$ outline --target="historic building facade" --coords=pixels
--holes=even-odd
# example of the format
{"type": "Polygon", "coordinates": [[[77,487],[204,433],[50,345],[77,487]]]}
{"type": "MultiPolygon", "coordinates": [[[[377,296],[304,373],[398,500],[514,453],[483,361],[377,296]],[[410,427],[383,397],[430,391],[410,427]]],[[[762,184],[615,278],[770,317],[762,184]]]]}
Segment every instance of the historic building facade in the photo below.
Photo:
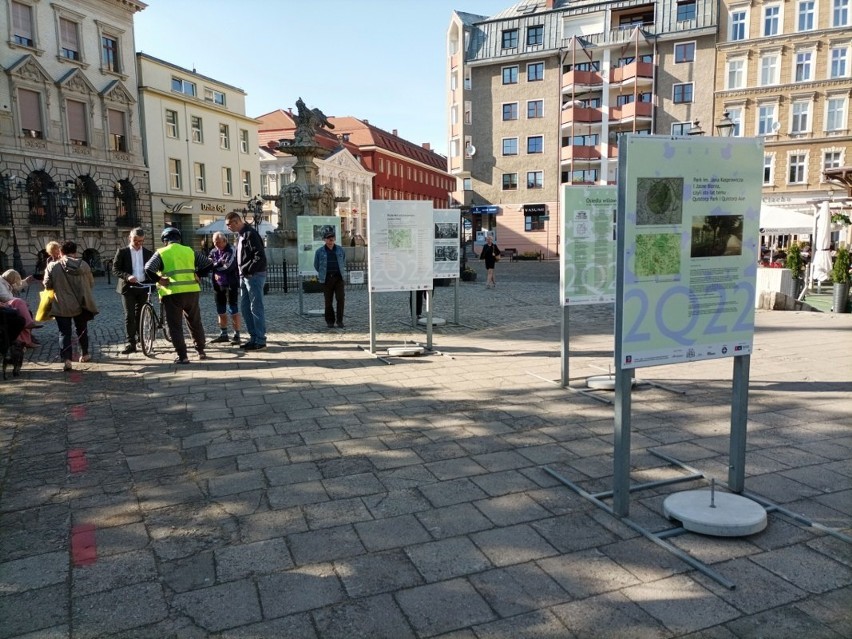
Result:
{"type": "Polygon", "coordinates": [[[151,228],[148,175],[144,164],[134,55],[133,18],[146,4],[132,0],[78,0],[73,3],[53,3],[35,0],[1,0],[0,11],[4,32],[0,41],[0,217],[0,270],[14,266],[30,273],[44,270],[44,245],[51,240],[73,239],[85,259],[99,272],[118,246],[125,244],[128,231],[137,224],[151,228]]]}
{"type": "Polygon", "coordinates": [[[223,218],[230,210],[245,211],[249,200],[260,194],[260,162],[258,152],[258,121],[245,115],[245,94],[243,90],[145,54],[136,55],[146,160],[150,169],[151,199],[154,228],[161,229],[165,223],[181,228],[187,241],[198,227],[223,218]]]}

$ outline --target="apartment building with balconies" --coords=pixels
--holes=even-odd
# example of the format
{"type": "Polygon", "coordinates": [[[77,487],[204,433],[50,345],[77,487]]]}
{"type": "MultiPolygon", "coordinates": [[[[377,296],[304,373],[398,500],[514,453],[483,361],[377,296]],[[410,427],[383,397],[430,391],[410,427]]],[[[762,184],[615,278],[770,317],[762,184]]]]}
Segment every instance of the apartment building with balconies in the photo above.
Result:
{"type": "Polygon", "coordinates": [[[0,179],[0,271],[13,266],[29,273],[43,271],[45,260],[44,245],[51,240],[74,239],[82,255],[98,273],[134,226],[151,226],[148,176],[144,161],[138,105],[133,29],[134,15],[147,6],[135,0],[77,0],[73,2],[47,2],[36,0],[0,0],[3,33],[0,39],[0,179]]]}
{"type": "Polygon", "coordinates": [[[829,196],[836,187],[824,178],[824,170],[849,166],[852,162],[852,120],[849,103],[852,92],[852,2],[848,0],[774,0],[757,3],[725,0],[721,9],[716,77],[715,110],[720,113],[726,110],[735,125],[734,136],[760,136],[764,139],[763,202],[812,214],[814,200],[829,196]]]}
{"type": "Polygon", "coordinates": [[[499,245],[556,256],[559,244],[559,195],[562,184],[614,184],[617,174],[618,141],[623,133],[687,135],[699,122],[713,122],[713,82],[706,70],[714,68],[717,5],[709,0],[607,1],[527,0],[490,17],[454,12],[447,34],[448,169],[457,179],[456,201],[470,217],[474,230],[495,229],[499,245]]]}

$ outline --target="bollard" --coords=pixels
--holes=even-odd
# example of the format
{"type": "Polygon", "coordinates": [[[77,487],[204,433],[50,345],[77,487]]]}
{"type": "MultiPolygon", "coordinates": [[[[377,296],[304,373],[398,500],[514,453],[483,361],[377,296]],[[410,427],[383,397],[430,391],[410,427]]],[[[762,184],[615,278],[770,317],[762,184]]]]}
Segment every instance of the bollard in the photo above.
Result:
{"type": "Polygon", "coordinates": [[[288,291],[288,285],[287,264],[286,257],[283,261],[283,289],[286,294],[288,291]]]}

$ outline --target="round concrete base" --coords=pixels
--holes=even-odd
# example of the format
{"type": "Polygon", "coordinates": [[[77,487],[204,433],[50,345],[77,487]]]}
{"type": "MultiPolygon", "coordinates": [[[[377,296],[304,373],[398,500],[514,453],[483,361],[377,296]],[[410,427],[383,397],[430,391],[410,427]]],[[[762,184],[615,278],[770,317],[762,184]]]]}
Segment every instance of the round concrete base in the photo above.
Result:
{"type": "Polygon", "coordinates": [[[404,346],[388,347],[388,356],[409,357],[422,355],[425,351],[425,347],[415,345],[413,346],[404,346]]]}
{"type": "MultiPolygon", "coordinates": [[[[446,324],[446,320],[442,318],[434,317],[432,319],[432,326],[441,326],[446,324]]],[[[428,324],[428,320],[427,317],[421,317],[417,323],[424,326],[428,324]]]]}
{"type": "Polygon", "coordinates": [[[715,490],[714,503],[715,507],[711,507],[711,490],[695,490],[676,493],[667,497],[663,504],[663,512],[667,518],[679,521],[686,530],[711,536],[730,537],[739,537],[754,534],[763,530],[767,525],[767,517],[765,509],[758,503],[738,495],[715,490]]]}
{"type": "Polygon", "coordinates": [[[323,317],[324,315],[324,310],[322,309],[313,309],[308,311],[307,310],[306,315],[310,317],[323,317]]]}

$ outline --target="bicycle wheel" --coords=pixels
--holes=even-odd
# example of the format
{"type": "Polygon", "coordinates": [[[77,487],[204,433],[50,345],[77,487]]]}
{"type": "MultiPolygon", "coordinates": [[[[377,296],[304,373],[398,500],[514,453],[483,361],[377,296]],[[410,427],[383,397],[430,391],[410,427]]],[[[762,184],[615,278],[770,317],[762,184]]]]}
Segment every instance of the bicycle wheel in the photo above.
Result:
{"type": "Polygon", "coordinates": [[[139,329],[141,346],[144,356],[153,357],[154,346],[157,330],[157,321],[153,307],[149,302],[143,305],[140,314],[139,329]]]}
{"type": "Polygon", "coordinates": [[[160,303],[160,319],[162,323],[162,328],[164,337],[167,342],[171,343],[172,340],[168,324],[165,315],[165,310],[162,301],[160,303]]]}

